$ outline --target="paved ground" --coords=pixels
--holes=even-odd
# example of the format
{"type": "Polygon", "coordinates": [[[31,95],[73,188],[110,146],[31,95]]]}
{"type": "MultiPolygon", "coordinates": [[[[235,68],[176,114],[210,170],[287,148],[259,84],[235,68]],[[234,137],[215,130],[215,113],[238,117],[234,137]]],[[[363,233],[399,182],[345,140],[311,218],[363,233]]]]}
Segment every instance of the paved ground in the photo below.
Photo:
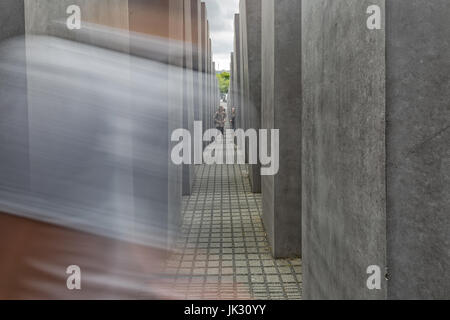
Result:
{"type": "Polygon", "coordinates": [[[177,242],[176,252],[168,259],[166,271],[170,276],[172,282],[169,291],[182,299],[301,299],[301,259],[291,259],[275,260],[271,257],[261,218],[261,195],[251,193],[246,165],[204,165],[196,167],[196,177],[192,195],[183,199],[183,221],[182,232],[177,242]]]}

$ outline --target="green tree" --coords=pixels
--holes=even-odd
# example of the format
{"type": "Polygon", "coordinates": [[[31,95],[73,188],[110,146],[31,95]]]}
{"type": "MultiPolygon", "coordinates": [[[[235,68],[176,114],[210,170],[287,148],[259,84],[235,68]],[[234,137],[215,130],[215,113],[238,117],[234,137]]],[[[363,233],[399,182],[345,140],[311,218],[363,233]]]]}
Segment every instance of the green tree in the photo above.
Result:
{"type": "Polygon", "coordinates": [[[230,80],[230,73],[228,72],[223,72],[221,73],[216,75],[218,79],[219,83],[220,92],[221,94],[225,94],[229,92],[228,91],[230,80]]]}

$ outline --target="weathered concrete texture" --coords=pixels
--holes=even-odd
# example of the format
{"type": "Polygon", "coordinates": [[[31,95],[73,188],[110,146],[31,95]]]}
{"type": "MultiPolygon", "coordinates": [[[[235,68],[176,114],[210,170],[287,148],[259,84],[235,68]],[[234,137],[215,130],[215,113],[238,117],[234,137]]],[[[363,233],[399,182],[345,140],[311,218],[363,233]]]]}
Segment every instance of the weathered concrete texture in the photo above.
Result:
{"type": "MultiPolygon", "coordinates": [[[[239,79],[238,89],[239,93],[239,104],[240,108],[241,120],[242,128],[246,130],[248,129],[248,111],[245,107],[244,102],[244,73],[243,66],[244,62],[243,45],[243,28],[242,24],[243,20],[239,12],[239,49],[240,47],[239,54],[239,70],[237,75],[239,79]]],[[[246,147],[245,152],[246,159],[248,159],[248,147],[246,147]]],[[[242,1],[240,1],[241,6],[242,1]]]]}
{"type": "Polygon", "coordinates": [[[227,100],[228,107],[230,112],[232,107],[234,107],[234,99],[233,95],[234,95],[233,87],[234,77],[233,73],[234,67],[234,54],[232,51],[230,54],[230,79],[228,93],[228,102],[227,100]]]}
{"type": "MultiPolygon", "coordinates": [[[[183,0],[184,4],[184,38],[183,43],[184,49],[183,60],[183,128],[188,130],[189,132],[193,132],[194,120],[194,72],[193,68],[194,64],[193,50],[194,52],[193,41],[192,12],[191,3],[194,0],[183,0]]],[[[194,178],[194,165],[190,164],[183,164],[182,191],[182,195],[191,195],[194,178]]],[[[191,150],[193,150],[194,144],[193,138],[191,141],[191,150]]]]}
{"type": "Polygon", "coordinates": [[[212,47],[211,38],[209,38],[208,43],[208,63],[209,67],[208,78],[208,86],[209,102],[208,109],[209,113],[208,120],[209,124],[209,128],[211,128],[215,127],[213,118],[214,116],[213,107],[214,109],[214,89],[213,74],[214,68],[212,60],[212,47]]]}
{"type": "MultiPolygon", "coordinates": [[[[240,16],[241,46],[242,59],[241,63],[242,81],[241,85],[242,89],[241,95],[242,101],[241,105],[245,113],[245,129],[251,128],[257,130],[261,128],[261,40],[261,0],[240,0],[240,16]]],[[[249,165],[249,177],[253,193],[261,193],[261,169],[259,164],[257,165],[249,165]]],[[[248,148],[245,153],[248,157],[248,148]]]]}
{"type": "Polygon", "coordinates": [[[201,38],[202,60],[202,68],[201,72],[202,76],[202,97],[203,101],[202,106],[203,110],[202,115],[203,129],[207,128],[207,120],[208,116],[207,111],[208,100],[207,89],[207,72],[208,66],[207,68],[208,60],[208,35],[207,12],[205,2],[201,2],[201,38]]]}
{"type": "Polygon", "coordinates": [[[301,27],[300,20],[301,6],[298,0],[285,0],[281,1],[265,0],[262,5],[262,129],[279,129],[280,135],[279,151],[280,167],[278,174],[274,176],[262,176],[263,212],[263,219],[274,256],[279,257],[299,256],[301,252],[301,223],[300,180],[301,176],[300,153],[301,148],[300,131],[302,99],[301,92],[301,27]]]}
{"type": "Polygon", "coordinates": [[[14,61],[14,65],[10,65],[6,67],[0,67],[0,120],[0,164],[0,180],[3,187],[10,188],[27,189],[29,182],[28,145],[28,123],[27,90],[25,54],[25,50],[24,39],[19,40],[15,40],[17,45],[22,46],[16,51],[20,53],[14,58],[15,53],[8,51],[4,45],[10,37],[23,36],[25,31],[24,8],[23,1],[11,0],[0,1],[0,56],[7,61],[14,61]],[[11,77],[11,69],[17,72],[11,77]]]}
{"type": "Polygon", "coordinates": [[[384,13],[384,0],[302,0],[302,65],[303,105],[302,134],[303,141],[302,170],[302,250],[304,299],[381,299],[386,297],[386,282],[382,279],[382,290],[370,290],[365,286],[368,277],[366,273],[368,266],[377,265],[384,272],[386,266],[385,165],[385,30],[369,30],[366,26],[368,16],[366,12],[369,5],[379,5],[384,13]]]}
{"type": "Polygon", "coordinates": [[[4,0],[0,2],[0,41],[7,38],[25,34],[24,33],[25,28],[24,13],[24,6],[23,1],[11,0],[4,0]]]}
{"type": "Polygon", "coordinates": [[[236,109],[236,113],[238,114],[237,119],[237,127],[242,128],[244,127],[243,118],[243,113],[240,101],[241,101],[240,95],[241,81],[240,77],[241,71],[241,51],[240,28],[240,19],[239,14],[235,14],[234,19],[234,45],[233,43],[234,49],[234,58],[233,62],[234,68],[233,74],[234,78],[233,85],[234,85],[233,89],[234,97],[233,95],[234,102],[234,106],[236,109]]]}
{"type": "Polygon", "coordinates": [[[450,9],[449,2],[445,0],[410,0],[386,1],[386,28],[387,32],[386,45],[386,66],[387,159],[387,260],[390,276],[387,295],[389,299],[450,299],[450,219],[450,154],[449,150],[450,132],[450,84],[449,80],[450,60],[450,9]]]}
{"type": "Polygon", "coordinates": [[[207,104],[208,102],[207,109],[207,121],[208,125],[207,129],[209,129],[213,127],[212,106],[213,102],[212,101],[213,98],[212,93],[212,76],[211,78],[212,70],[212,60],[211,43],[210,32],[209,21],[208,24],[208,35],[207,50],[208,54],[207,67],[208,67],[207,72],[207,91],[208,97],[207,104]]]}
{"type": "Polygon", "coordinates": [[[321,1],[303,0],[304,117],[303,122],[303,153],[305,166],[303,172],[303,246],[304,298],[375,298],[402,299],[445,299],[449,297],[449,224],[448,149],[449,131],[448,84],[450,24],[447,19],[450,12],[447,1],[388,1],[384,9],[384,1],[321,1]],[[369,291],[364,285],[367,278],[365,271],[368,265],[378,265],[384,270],[386,266],[390,281],[382,283],[382,290],[369,291]],[[366,24],[366,8],[377,3],[382,9],[382,17],[386,17],[386,27],[381,30],[371,30],[357,27],[366,24]]]}
{"type": "MultiPolygon", "coordinates": [[[[212,99],[211,104],[212,118],[214,118],[215,111],[218,109],[217,96],[217,88],[216,67],[215,62],[212,62],[211,79],[211,89],[212,99]]],[[[212,53],[212,49],[211,47],[211,51],[212,53]]]]}

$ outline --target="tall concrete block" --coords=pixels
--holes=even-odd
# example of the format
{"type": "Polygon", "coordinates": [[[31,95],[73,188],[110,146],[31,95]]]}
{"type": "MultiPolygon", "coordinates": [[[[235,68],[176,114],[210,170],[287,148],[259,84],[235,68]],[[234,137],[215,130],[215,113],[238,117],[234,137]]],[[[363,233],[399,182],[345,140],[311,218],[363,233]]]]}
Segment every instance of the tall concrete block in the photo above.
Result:
{"type": "MultiPolygon", "coordinates": [[[[242,44],[241,50],[242,54],[242,65],[241,69],[242,75],[242,107],[245,113],[246,129],[252,128],[258,130],[261,128],[261,50],[261,0],[241,0],[240,5],[240,25],[242,44]]],[[[257,193],[261,193],[261,184],[260,165],[249,165],[248,171],[251,184],[252,192],[257,193]]],[[[248,156],[248,149],[246,153],[248,156]]]]}
{"type": "MultiPolygon", "coordinates": [[[[242,129],[247,130],[248,128],[248,110],[245,105],[244,90],[244,64],[243,41],[243,28],[242,24],[243,20],[241,12],[239,14],[239,49],[240,47],[239,54],[239,70],[237,75],[239,79],[239,84],[238,88],[239,92],[239,103],[241,112],[240,112],[242,120],[242,129]]],[[[246,148],[245,153],[246,158],[248,159],[248,148],[246,148]]],[[[240,5],[243,3],[240,1],[240,5]]]]}
{"type": "Polygon", "coordinates": [[[208,66],[207,68],[208,50],[208,35],[207,12],[206,5],[203,1],[201,4],[201,34],[202,32],[201,38],[202,60],[202,71],[201,69],[202,77],[202,93],[203,105],[202,103],[203,110],[202,114],[203,130],[208,126],[207,122],[208,116],[207,112],[208,108],[207,107],[208,103],[207,84],[207,72],[208,66]]]}
{"type": "Polygon", "coordinates": [[[17,36],[24,35],[25,26],[24,9],[24,5],[23,1],[5,0],[0,3],[0,41],[12,37],[17,36]]]}
{"type": "Polygon", "coordinates": [[[235,106],[234,105],[233,94],[234,94],[233,90],[234,74],[233,76],[234,64],[234,54],[232,51],[230,54],[230,80],[228,94],[228,99],[227,103],[230,110],[228,111],[231,111],[231,108],[235,106]]]}
{"type": "Polygon", "coordinates": [[[427,1],[423,0],[407,1],[386,1],[386,138],[387,166],[386,170],[387,206],[387,265],[390,279],[387,284],[387,299],[450,299],[450,253],[450,224],[449,220],[450,204],[450,155],[449,151],[450,131],[450,99],[449,80],[450,60],[450,7],[448,1],[442,0],[427,1]]]}
{"type": "Polygon", "coordinates": [[[207,58],[206,65],[207,63],[206,76],[207,82],[206,86],[207,98],[207,117],[206,121],[207,125],[207,129],[209,129],[212,127],[211,114],[211,69],[212,71],[211,56],[210,36],[210,32],[209,21],[207,23],[207,48],[206,46],[207,52],[207,58]]]}
{"type": "MultiPolygon", "coordinates": [[[[29,182],[28,143],[29,136],[28,129],[27,82],[26,74],[25,51],[25,39],[13,40],[19,42],[21,47],[14,60],[15,64],[8,67],[18,71],[12,79],[9,70],[4,67],[0,67],[0,119],[2,119],[0,127],[0,152],[2,156],[0,158],[0,179],[2,187],[24,189],[28,188],[29,182]]],[[[11,0],[0,1],[0,57],[11,59],[13,54],[7,50],[5,45],[9,38],[24,36],[25,30],[24,5],[23,1],[11,0]]]]}
{"type": "Polygon", "coordinates": [[[234,93],[234,98],[237,116],[237,126],[240,128],[244,128],[243,117],[243,110],[241,104],[240,92],[241,84],[241,80],[240,76],[241,72],[241,51],[240,28],[240,21],[239,14],[235,14],[234,19],[234,45],[233,43],[234,51],[234,58],[233,62],[234,66],[234,73],[233,71],[234,79],[233,83],[234,85],[233,91],[234,93]]]}
{"type": "Polygon", "coordinates": [[[214,62],[212,62],[212,71],[211,75],[212,83],[212,106],[213,116],[216,110],[217,111],[219,107],[218,96],[218,91],[217,93],[218,87],[217,83],[216,70],[216,63],[214,62]]]}
{"type": "Polygon", "coordinates": [[[279,129],[280,138],[279,151],[279,172],[274,176],[262,176],[263,220],[274,257],[300,256],[301,252],[301,209],[300,192],[301,170],[301,132],[300,127],[302,106],[301,83],[301,2],[294,0],[277,1],[273,0],[263,0],[262,5],[262,129],[279,129]]]}
{"type": "MultiPolygon", "coordinates": [[[[216,92],[217,88],[216,79],[216,64],[213,60],[212,63],[212,70],[211,74],[212,88],[212,110],[215,110],[217,105],[217,96],[216,92]]],[[[212,48],[211,51],[212,53],[212,48]]]]}
{"type": "Polygon", "coordinates": [[[384,140],[385,104],[384,31],[368,30],[366,10],[369,5],[378,5],[384,9],[384,1],[304,0],[302,14],[303,40],[303,93],[304,97],[302,126],[303,132],[302,218],[303,247],[302,252],[303,264],[304,298],[309,299],[377,299],[386,297],[386,289],[383,283],[383,290],[367,290],[367,267],[378,264],[384,274],[386,265],[385,258],[386,221],[385,212],[385,153],[384,140]]]}
{"type": "Polygon", "coordinates": [[[447,299],[449,295],[449,234],[448,230],[449,194],[448,148],[449,132],[448,84],[450,23],[448,17],[450,10],[446,1],[361,1],[303,0],[303,82],[304,102],[303,125],[303,265],[304,297],[308,299],[324,298],[381,299],[447,299]],[[366,286],[367,277],[366,270],[371,265],[379,266],[389,280],[382,279],[381,290],[369,290],[366,286]],[[367,7],[377,5],[381,8],[382,29],[369,30],[367,26],[367,7]]]}
{"type": "MultiPolygon", "coordinates": [[[[183,0],[184,10],[184,36],[183,45],[184,47],[183,62],[183,128],[188,130],[189,132],[193,132],[194,126],[194,83],[196,79],[195,76],[199,74],[194,71],[194,58],[193,54],[194,50],[193,35],[192,11],[191,4],[194,0],[183,0]]],[[[188,164],[183,164],[182,191],[183,195],[191,195],[195,172],[194,169],[194,165],[188,164]]],[[[191,138],[191,150],[193,150],[194,142],[191,138]]]]}
{"type": "Polygon", "coordinates": [[[205,72],[206,84],[205,90],[206,96],[206,117],[205,122],[206,128],[204,129],[208,129],[211,128],[210,111],[210,72],[211,68],[210,59],[210,50],[209,43],[210,37],[209,22],[207,19],[206,38],[206,68],[205,72]]]}
{"type": "Polygon", "coordinates": [[[207,75],[208,79],[208,124],[209,124],[208,128],[213,128],[215,127],[213,119],[213,103],[214,105],[213,96],[213,80],[212,75],[213,71],[212,52],[211,38],[209,36],[209,26],[208,28],[208,71],[207,75]]]}

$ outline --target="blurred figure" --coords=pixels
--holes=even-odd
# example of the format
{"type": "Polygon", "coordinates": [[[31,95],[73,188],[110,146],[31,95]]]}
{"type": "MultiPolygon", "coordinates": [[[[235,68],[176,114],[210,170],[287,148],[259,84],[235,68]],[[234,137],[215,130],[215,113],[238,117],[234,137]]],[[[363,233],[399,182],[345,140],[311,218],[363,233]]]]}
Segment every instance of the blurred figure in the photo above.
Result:
{"type": "MultiPolygon", "coordinates": [[[[168,156],[171,147],[167,136],[173,127],[181,127],[181,119],[172,116],[177,114],[179,103],[173,100],[179,93],[184,70],[168,63],[53,37],[27,35],[26,40],[20,38],[0,42],[0,200],[0,299],[32,299],[175,298],[163,289],[165,280],[163,265],[179,228],[181,188],[179,168],[171,165],[168,156]],[[69,285],[71,265],[81,269],[81,290],[72,290],[69,285]]],[[[147,49],[150,53],[167,52],[168,43],[149,37],[131,35],[133,43],[147,49]]],[[[90,34],[99,38],[110,34],[108,29],[97,30],[92,24],[88,29],[90,34]]],[[[130,38],[129,32],[115,31],[114,37],[121,43],[130,38]]]]}
{"type": "Polygon", "coordinates": [[[236,109],[233,107],[231,111],[231,116],[230,114],[231,119],[230,120],[231,126],[234,131],[236,130],[236,109]]]}
{"type": "Polygon", "coordinates": [[[225,110],[221,105],[216,113],[215,112],[214,120],[216,127],[216,129],[220,131],[223,137],[224,133],[224,129],[227,116],[225,110]]]}

